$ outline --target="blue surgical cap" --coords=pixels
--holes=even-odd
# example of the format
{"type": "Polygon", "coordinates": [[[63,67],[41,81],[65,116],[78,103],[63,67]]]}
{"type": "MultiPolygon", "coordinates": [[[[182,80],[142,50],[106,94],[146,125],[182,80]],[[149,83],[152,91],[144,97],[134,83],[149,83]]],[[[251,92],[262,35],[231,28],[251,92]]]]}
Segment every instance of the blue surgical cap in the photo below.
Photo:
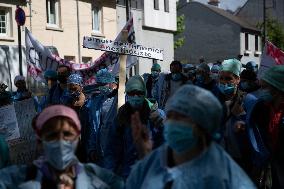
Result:
{"type": "Polygon", "coordinates": [[[82,86],[83,82],[82,84],[83,80],[82,77],[78,74],[72,74],[68,77],[67,84],[74,84],[82,86]]]}
{"type": "Polygon", "coordinates": [[[96,82],[99,83],[105,84],[110,83],[115,83],[116,81],[115,82],[115,77],[106,69],[102,69],[98,71],[96,75],[96,82]]]}
{"type": "Polygon", "coordinates": [[[272,67],[265,72],[262,78],[262,80],[263,80],[269,84],[273,86],[279,90],[283,92],[284,92],[284,65],[280,65],[272,67]]]}
{"type": "Polygon", "coordinates": [[[146,93],[146,86],[144,81],[142,77],[138,75],[136,75],[131,77],[130,77],[127,83],[126,82],[126,86],[125,89],[126,93],[137,90],[137,91],[141,91],[146,93]]]}
{"type": "Polygon", "coordinates": [[[224,62],[222,64],[221,71],[223,71],[230,72],[239,77],[240,75],[242,65],[240,61],[236,59],[227,59],[229,60],[224,60],[224,62]]]}
{"type": "Polygon", "coordinates": [[[211,72],[219,72],[221,70],[220,66],[216,65],[213,65],[211,69],[211,72]]]}
{"type": "Polygon", "coordinates": [[[176,93],[167,101],[165,109],[166,113],[173,111],[179,113],[192,119],[199,126],[205,129],[209,134],[213,134],[221,124],[222,111],[222,107],[220,103],[216,97],[209,91],[193,85],[184,85],[176,91],[176,93]]]}

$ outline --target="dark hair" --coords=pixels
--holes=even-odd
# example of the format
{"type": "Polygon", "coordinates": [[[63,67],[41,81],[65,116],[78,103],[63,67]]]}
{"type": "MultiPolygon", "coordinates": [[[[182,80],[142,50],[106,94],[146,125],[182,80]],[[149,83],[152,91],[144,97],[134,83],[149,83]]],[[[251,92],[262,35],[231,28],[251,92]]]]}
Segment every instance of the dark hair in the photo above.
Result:
{"type": "Polygon", "coordinates": [[[57,69],[58,70],[60,68],[67,68],[68,72],[70,73],[71,72],[71,68],[70,67],[66,65],[60,64],[57,69]]]}
{"type": "Polygon", "coordinates": [[[182,70],[182,65],[180,61],[175,60],[171,62],[170,66],[175,65],[179,65],[179,66],[182,70]]]}
{"type": "Polygon", "coordinates": [[[241,80],[242,79],[246,79],[252,81],[256,81],[257,80],[257,76],[256,73],[250,70],[243,70],[240,75],[241,80]]]}

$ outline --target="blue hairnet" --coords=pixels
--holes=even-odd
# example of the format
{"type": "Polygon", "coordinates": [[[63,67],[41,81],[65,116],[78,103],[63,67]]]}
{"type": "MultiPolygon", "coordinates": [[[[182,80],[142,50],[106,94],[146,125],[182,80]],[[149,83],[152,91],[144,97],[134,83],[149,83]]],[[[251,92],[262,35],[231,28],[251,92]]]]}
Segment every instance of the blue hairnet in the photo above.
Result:
{"type": "Polygon", "coordinates": [[[221,70],[220,66],[216,65],[213,65],[211,69],[211,72],[219,72],[221,70]]]}
{"type": "Polygon", "coordinates": [[[126,93],[132,91],[136,90],[146,92],[146,86],[144,81],[142,77],[138,75],[136,75],[134,76],[129,78],[128,83],[127,81],[125,89],[126,93]]]}
{"type": "Polygon", "coordinates": [[[161,70],[161,66],[157,63],[154,63],[152,66],[151,70],[156,71],[160,71],[161,70]]]}
{"type": "Polygon", "coordinates": [[[116,81],[115,82],[115,77],[106,69],[102,69],[98,71],[96,75],[96,82],[99,83],[105,84],[110,83],[115,83],[116,81]]]}
{"type": "Polygon", "coordinates": [[[165,110],[166,112],[173,111],[181,114],[185,116],[189,117],[197,124],[201,127],[205,129],[209,134],[213,134],[220,125],[221,121],[222,113],[222,107],[220,103],[216,97],[209,91],[193,85],[184,85],[170,98],[166,104],[165,110]]]}
{"type": "Polygon", "coordinates": [[[205,63],[202,63],[197,66],[197,70],[201,70],[207,73],[211,72],[210,71],[210,67],[205,63]]]}
{"type": "Polygon", "coordinates": [[[82,78],[79,74],[72,74],[68,77],[67,84],[74,84],[82,86],[83,79],[82,78]]]}
{"type": "Polygon", "coordinates": [[[227,59],[229,60],[224,60],[224,62],[222,64],[221,71],[225,71],[230,72],[239,77],[240,75],[242,65],[240,61],[236,59],[227,59]]]}
{"type": "Polygon", "coordinates": [[[253,61],[251,61],[247,62],[247,64],[245,66],[246,69],[251,70],[255,70],[253,69],[257,68],[258,65],[253,61]]]}

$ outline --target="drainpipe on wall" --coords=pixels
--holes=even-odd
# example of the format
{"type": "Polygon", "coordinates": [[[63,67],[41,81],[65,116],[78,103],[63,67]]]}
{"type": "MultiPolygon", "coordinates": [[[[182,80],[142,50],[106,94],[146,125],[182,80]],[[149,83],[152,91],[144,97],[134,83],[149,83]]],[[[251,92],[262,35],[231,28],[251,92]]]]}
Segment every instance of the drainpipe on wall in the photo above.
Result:
{"type": "Polygon", "coordinates": [[[79,63],[81,63],[81,51],[80,47],[81,49],[80,34],[80,28],[79,13],[79,3],[78,1],[80,0],[76,0],[77,17],[77,28],[78,42],[78,53],[79,63]]]}
{"type": "Polygon", "coordinates": [[[32,0],[29,0],[28,4],[29,2],[29,12],[30,26],[30,31],[32,34],[32,4],[31,6],[32,1],[31,3],[32,0]]]}

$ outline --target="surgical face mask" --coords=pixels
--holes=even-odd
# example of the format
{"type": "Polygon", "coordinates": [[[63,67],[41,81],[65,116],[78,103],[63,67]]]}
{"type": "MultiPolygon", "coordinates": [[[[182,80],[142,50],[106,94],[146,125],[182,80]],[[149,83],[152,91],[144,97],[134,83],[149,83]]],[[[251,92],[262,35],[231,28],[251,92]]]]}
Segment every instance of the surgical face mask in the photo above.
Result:
{"type": "Polygon", "coordinates": [[[67,82],[67,76],[65,75],[58,75],[58,78],[57,78],[60,83],[62,84],[66,84],[67,82]]]}
{"type": "Polygon", "coordinates": [[[61,140],[58,140],[54,141],[43,141],[43,147],[44,153],[48,163],[54,168],[61,171],[65,169],[69,166],[78,161],[76,156],[75,155],[75,151],[77,147],[78,141],[79,140],[71,141],[61,140]]]}
{"type": "Polygon", "coordinates": [[[128,96],[128,101],[131,106],[131,107],[136,108],[138,108],[142,106],[145,98],[144,96],[128,96]]]}
{"type": "Polygon", "coordinates": [[[97,90],[99,90],[101,94],[106,95],[107,95],[111,94],[113,90],[109,87],[107,86],[101,86],[97,88],[99,89],[97,90]]]}
{"type": "Polygon", "coordinates": [[[216,80],[220,79],[219,78],[219,74],[217,73],[213,73],[210,75],[211,79],[216,80]]]}
{"type": "Polygon", "coordinates": [[[271,93],[268,89],[261,89],[259,92],[259,98],[267,102],[269,102],[273,100],[273,97],[271,93]]]}
{"type": "Polygon", "coordinates": [[[236,86],[234,84],[228,83],[230,84],[225,84],[219,83],[218,87],[221,93],[225,95],[230,95],[234,94],[235,90],[236,90],[236,86]]]}
{"type": "Polygon", "coordinates": [[[200,83],[204,83],[205,78],[204,77],[203,75],[199,74],[197,74],[196,77],[196,82],[200,83]]]}
{"type": "Polygon", "coordinates": [[[173,81],[177,81],[181,79],[182,75],[179,73],[172,73],[172,79],[173,81]]]}
{"type": "Polygon", "coordinates": [[[152,71],[151,74],[154,79],[158,78],[159,76],[159,72],[157,71],[152,71]]]}
{"type": "Polygon", "coordinates": [[[193,133],[193,128],[188,123],[177,121],[176,121],[169,120],[165,122],[164,129],[164,137],[166,142],[171,149],[178,153],[181,153],[191,149],[197,145],[198,139],[193,133]]]}

